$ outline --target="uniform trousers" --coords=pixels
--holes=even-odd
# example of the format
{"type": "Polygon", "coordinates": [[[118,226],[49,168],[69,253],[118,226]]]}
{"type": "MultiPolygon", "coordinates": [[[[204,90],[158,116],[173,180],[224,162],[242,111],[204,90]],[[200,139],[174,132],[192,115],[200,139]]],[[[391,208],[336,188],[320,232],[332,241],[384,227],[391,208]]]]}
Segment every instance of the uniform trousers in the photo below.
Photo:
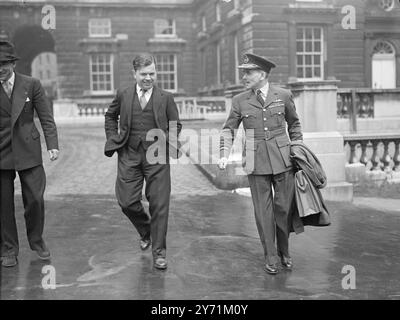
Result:
{"type": "Polygon", "coordinates": [[[289,257],[289,238],[290,228],[289,213],[292,207],[294,198],[294,174],[293,169],[276,175],[271,174],[267,175],[248,175],[255,215],[256,223],[259,235],[264,251],[265,259],[268,264],[277,264],[282,256],[289,257]],[[275,237],[277,246],[275,248],[275,237]]]}

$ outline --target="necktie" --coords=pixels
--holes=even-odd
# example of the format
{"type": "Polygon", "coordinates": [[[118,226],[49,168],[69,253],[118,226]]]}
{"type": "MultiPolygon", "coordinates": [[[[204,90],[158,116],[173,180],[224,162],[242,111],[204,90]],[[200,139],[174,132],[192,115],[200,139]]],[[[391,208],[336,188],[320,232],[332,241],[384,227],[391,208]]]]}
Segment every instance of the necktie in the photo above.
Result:
{"type": "Polygon", "coordinates": [[[8,98],[11,98],[12,90],[12,89],[8,81],[4,81],[2,84],[6,94],[7,94],[8,98]]]}
{"type": "Polygon", "coordinates": [[[140,100],[139,100],[142,110],[146,107],[147,103],[145,96],[145,94],[147,90],[141,89],[142,95],[141,93],[140,100]]]}
{"type": "Polygon", "coordinates": [[[261,104],[263,107],[265,102],[262,96],[262,94],[261,90],[257,90],[257,99],[261,104]]]}

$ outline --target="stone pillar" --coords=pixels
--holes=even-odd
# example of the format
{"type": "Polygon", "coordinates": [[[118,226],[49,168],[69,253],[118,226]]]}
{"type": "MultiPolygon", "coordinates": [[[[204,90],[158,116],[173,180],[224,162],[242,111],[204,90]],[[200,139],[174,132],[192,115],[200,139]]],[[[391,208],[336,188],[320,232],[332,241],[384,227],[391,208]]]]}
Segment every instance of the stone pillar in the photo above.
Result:
{"type": "Polygon", "coordinates": [[[301,121],[305,144],[314,152],[320,161],[327,175],[328,180],[328,184],[325,188],[321,190],[325,200],[340,201],[352,201],[353,195],[353,188],[352,184],[345,182],[345,167],[346,159],[345,155],[343,137],[337,130],[337,117],[336,113],[337,107],[337,80],[328,80],[324,81],[302,82],[292,82],[287,85],[293,94],[295,105],[301,121]]]}

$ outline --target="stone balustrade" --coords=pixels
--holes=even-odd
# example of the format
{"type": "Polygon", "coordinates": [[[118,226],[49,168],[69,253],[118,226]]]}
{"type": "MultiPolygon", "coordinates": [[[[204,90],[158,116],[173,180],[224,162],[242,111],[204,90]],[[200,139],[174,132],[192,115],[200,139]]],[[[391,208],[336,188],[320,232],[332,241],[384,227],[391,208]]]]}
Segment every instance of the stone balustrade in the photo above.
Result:
{"type": "Polygon", "coordinates": [[[359,183],[368,180],[400,180],[400,134],[375,134],[371,135],[351,134],[349,135],[344,135],[344,144],[346,151],[347,158],[346,171],[346,180],[353,183],[359,183]]]}
{"type": "Polygon", "coordinates": [[[337,94],[337,108],[338,130],[344,133],[360,133],[383,132],[394,132],[400,128],[400,89],[382,89],[360,88],[354,89],[340,88],[337,94]],[[383,120],[385,124],[383,126],[383,120]]]}
{"type": "Polygon", "coordinates": [[[106,99],[103,98],[99,99],[78,99],[73,101],[77,104],[78,111],[78,115],[81,117],[85,117],[104,116],[104,115],[108,108],[111,101],[110,99],[106,99]]]}
{"type": "Polygon", "coordinates": [[[219,96],[205,96],[203,97],[176,97],[175,101],[177,105],[181,120],[185,120],[202,119],[209,120],[226,119],[226,98],[219,96]]]}

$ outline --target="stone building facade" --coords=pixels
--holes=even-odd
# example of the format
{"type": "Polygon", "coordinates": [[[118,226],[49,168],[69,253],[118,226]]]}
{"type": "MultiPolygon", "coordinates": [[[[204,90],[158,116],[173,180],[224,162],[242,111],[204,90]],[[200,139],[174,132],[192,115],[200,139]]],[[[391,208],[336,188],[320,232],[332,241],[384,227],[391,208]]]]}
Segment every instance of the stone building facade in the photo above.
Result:
{"type": "Polygon", "coordinates": [[[21,58],[17,68],[24,73],[31,74],[33,63],[39,54],[52,53],[57,61],[57,98],[107,97],[112,96],[118,87],[127,86],[132,81],[131,60],[135,53],[149,51],[155,54],[158,61],[160,86],[179,95],[221,95],[226,89],[240,84],[240,75],[236,67],[243,52],[252,52],[268,57],[279,65],[271,75],[271,81],[282,85],[295,80],[320,80],[339,79],[339,87],[361,87],[392,88],[400,86],[400,3],[396,0],[181,0],[48,0],[2,0],[0,4],[0,37],[13,41],[21,58]]]}

